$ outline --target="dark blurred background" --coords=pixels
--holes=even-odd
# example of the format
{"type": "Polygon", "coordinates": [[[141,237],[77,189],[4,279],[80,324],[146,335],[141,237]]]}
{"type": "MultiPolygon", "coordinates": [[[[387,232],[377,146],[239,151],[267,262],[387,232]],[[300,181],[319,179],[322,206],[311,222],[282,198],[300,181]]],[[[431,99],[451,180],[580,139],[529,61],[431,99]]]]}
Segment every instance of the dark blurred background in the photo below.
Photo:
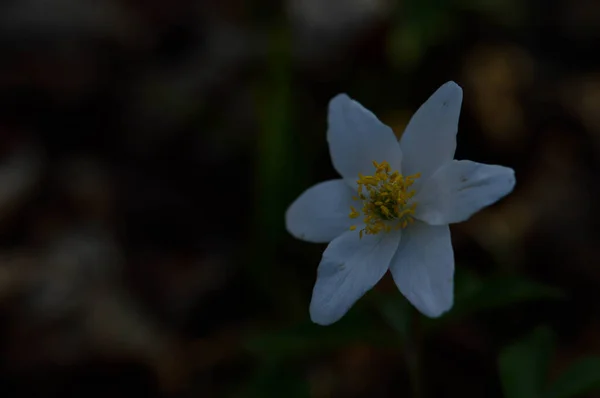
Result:
{"type": "Polygon", "coordinates": [[[422,397],[600,397],[594,389],[600,385],[600,212],[594,206],[600,199],[600,2],[593,0],[404,0],[288,0],[282,1],[202,0],[3,0],[0,7],[0,389],[1,397],[422,397]],[[312,325],[308,317],[308,303],[323,247],[294,240],[284,231],[284,210],[304,189],[321,180],[335,177],[325,140],[327,103],[333,95],[346,91],[401,134],[411,114],[439,86],[452,79],[465,89],[456,157],[514,167],[518,183],[513,195],[452,229],[457,268],[455,309],[436,321],[417,316],[387,277],[339,322],[329,328],[312,325]]]}

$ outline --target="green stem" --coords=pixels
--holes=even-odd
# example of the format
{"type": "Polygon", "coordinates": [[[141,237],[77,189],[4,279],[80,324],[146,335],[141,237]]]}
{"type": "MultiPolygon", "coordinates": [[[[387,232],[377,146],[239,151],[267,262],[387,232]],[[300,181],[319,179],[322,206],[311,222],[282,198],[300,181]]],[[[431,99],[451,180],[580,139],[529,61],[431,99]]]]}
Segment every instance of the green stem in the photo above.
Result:
{"type": "Polygon", "coordinates": [[[424,397],[421,369],[422,369],[421,358],[421,333],[420,314],[414,310],[412,322],[412,326],[405,345],[405,359],[409,374],[411,385],[413,398],[420,398],[424,397]]]}

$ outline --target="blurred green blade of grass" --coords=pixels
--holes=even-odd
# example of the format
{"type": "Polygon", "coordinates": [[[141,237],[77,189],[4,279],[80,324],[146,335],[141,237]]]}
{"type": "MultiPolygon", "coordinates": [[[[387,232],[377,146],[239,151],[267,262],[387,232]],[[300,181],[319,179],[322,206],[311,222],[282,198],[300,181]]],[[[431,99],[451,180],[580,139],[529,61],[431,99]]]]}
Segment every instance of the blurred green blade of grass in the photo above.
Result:
{"type": "Polygon", "coordinates": [[[306,312],[299,291],[295,288],[294,279],[286,269],[277,263],[276,253],[285,232],[284,225],[284,214],[288,204],[290,188],[294,181],[292,177],[295,168],[301,168],[303,164],[298,164],[293,142],[293,118],[291,56],[289,32],[285,27],[276,27],[270,34],[270,45],[266,60],[265,76],[255,88],[255,96],[260,125],[257,146],[254,221],[250,247],[251,259],[248,264],[247,274],[261,291],[277,309],[278,313],[292,318],[306,312]]]}
{"type": "Polygon", "coordinates": [[[543,395],[544,398],[573,398],[580,397],[584,394],[600,391],[600,357],[585,357],[577,361],[567,368],[549,387],[546,394],[543,395]]]}
{"type": "Polygon", "coordinates": [[[499,355],[498,362],[499,374],[505,398],[533,398],[540,397],[545,385],[550,361],[554,353],[555,345],[555,337],[552,331],[547,327],[541,326],[522,339],[504,348],[499,355]]]}
{"type": "Polygon", "coordinates": [[[266,243],[273,244],[281,237],[283,230],[283,216],[286,206],[285,200],[286,186],[288,172],[294,157],[293,147],[291,143],[291,120],[292,116],[291,91],[290,51],[287,30],[278,30],[272,34],[272,38],[268,61],[268,75],[264,84],[257,92],[261,125],[258,143],[258,168],[256,214],[257,218],[256,222],[257,232],[266,243]]]}

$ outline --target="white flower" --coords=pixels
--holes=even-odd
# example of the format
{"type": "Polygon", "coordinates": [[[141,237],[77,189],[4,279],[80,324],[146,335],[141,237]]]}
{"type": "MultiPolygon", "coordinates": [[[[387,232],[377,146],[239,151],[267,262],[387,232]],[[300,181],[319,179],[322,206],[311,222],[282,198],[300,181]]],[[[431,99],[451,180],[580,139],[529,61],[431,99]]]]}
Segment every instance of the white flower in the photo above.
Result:
{"type": "Polygon", "coordinates": [[[441,86],[414,114],[399,143],[390,128],[379,121],[375,115],[343,93],[330,100],[327,138],[334,167],[343,178],[320,183],[306,190],[286,211],[286,227],[295,238],[318,243],[331,242],[324,252],[318,270],[310,307],[311,321],[324,325],[332,324],[341,318],[357,300],[376,284],[389,269],[399,290],[419,311],[430,317],[438,317],[453,306],[453,286],[454,260],[448,224],[465,221],[476,212],[511,192],[515,184],[514,170],[506,167],[482,164],[466,160],[453,160],[456,147],[456,137],[462,100],[462,89],[455,82],[449,82],[441,86]]]}

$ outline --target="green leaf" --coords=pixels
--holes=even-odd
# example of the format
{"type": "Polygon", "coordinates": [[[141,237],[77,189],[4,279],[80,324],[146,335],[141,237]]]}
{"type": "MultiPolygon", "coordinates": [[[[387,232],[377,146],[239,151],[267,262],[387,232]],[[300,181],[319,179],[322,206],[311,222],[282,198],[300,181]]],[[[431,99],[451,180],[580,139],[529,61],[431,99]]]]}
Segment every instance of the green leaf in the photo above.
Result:
{"type": "Polygon", "coordinates": [[[487,280],[480,290],[465,302],[466,307],[471,307],[471,310],[479,310],[484,309],[497,308],[521,302],[543,299],[553,299],[564,298],[564,294],[560,289],[537,282],[515,277],[510,278],[500,278],[487,280]]]}
{"type": "Polygon", "coordinates": [[[427,331],[436,331],[448,323],[455,322],[463,318],[483,311],[495,309],[530,301],[543,300],[554,300],[566,298],[562,290],[548,285],[518,277],[495,277],[483,280],[471,272],[457,270],[455,278],[455,303],[452,309],[441,317],[436,319],[425,318],[422,323],[427,331]]]}
{"type": "Polygon", "coordinates": [[[481,282],[473,275],[461,273],[456,276],[456,287],[455,304],[452,310],[440,318],[425,321],[427,326],[438,328],[444,324],[478,312],[505,307],[511,305],[531,301],[549,299],[561,299],[565,297],[564,293],[560,289],[537,282],[517,277],[500,277],[488,279],[481,282]]]}
{"type": "Polygon", "coordinates": [[[547,398],[566,398],[577,397],[593,391],[600,391],[600,357],[586,357],[572,364],[550,387],[544,397],[547,398]]]}
{"type": "Polygon", "coordinates": [[[548,327],[538,327],[532,333],[521,340],[503,349],[498,359],[499,373],[505,398],[535,398],[540,397],[545,385],[547,376],[549,363],[554,351],[554,334],[548,327]]]}
{"type": "Polygon", "coordinates": [[[304,357],[308,354],[319,354],[341,348],[350,344],[363,343],[387,348],[400,346],[398,339],[392,333],[384,331],[372,326],[373,321],[358,309],[354,309],[341,320],[330,326],[320,326],[308,321],[282,330],[256,334],[247,339],[244,345],[246,350],[258,357],[269,358],[283,358],[304,357]]]}

